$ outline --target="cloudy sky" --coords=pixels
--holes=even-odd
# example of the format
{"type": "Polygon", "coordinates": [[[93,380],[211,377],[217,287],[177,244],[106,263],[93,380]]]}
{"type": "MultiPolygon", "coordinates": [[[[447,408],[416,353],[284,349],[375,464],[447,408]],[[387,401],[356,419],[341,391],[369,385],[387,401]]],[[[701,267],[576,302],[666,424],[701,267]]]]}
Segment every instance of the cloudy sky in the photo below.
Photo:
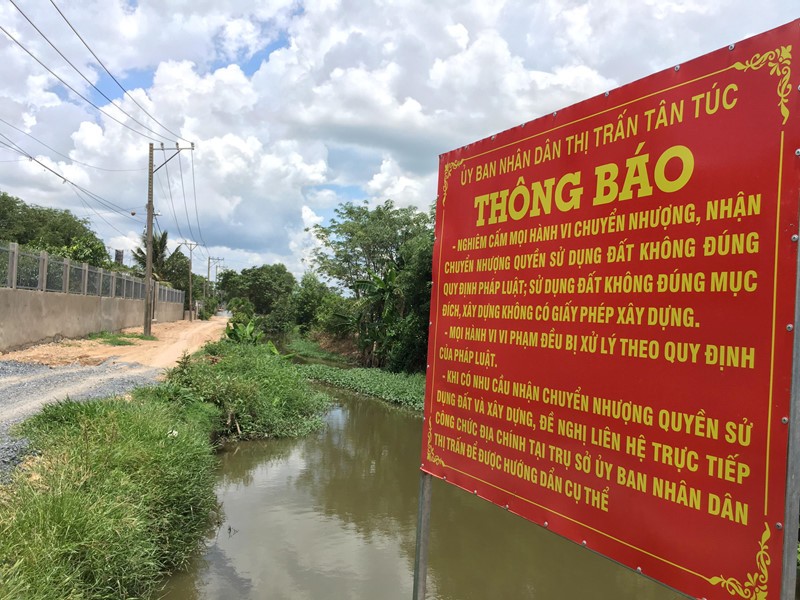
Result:
{"type": "Polygon", "coordinates": [[[0,0],[0,99],[0,189],[30,203],[66,209],[88,219],[109,248],[133,249],[143,229],[147,187],[148,137],[156,141],[156,166],[174,153],[168,149],[196,143],[157,172],[154,188],[159,225],[172,239],[197,241],[195,271],[205,273],[206,256],[222,257],[231,269],[281,261],[298,276],[305,270],[303,259],[314,242],[304,228],[326,222],[339,202],[392,199],[399,205],[427,208],[435,198],[439,154],[800,17],[799,0],[224,0],[0,0]],[[71,29],[70,24],[130,95],[126,96],[71,29]],[[67,83],[73,91],[42,67],[23,47],[67,83]],[[68,180],[19,155],[21,150],[68,180]],[[99,107],[105,115],[82,99],[78,93],[99,107]]]}

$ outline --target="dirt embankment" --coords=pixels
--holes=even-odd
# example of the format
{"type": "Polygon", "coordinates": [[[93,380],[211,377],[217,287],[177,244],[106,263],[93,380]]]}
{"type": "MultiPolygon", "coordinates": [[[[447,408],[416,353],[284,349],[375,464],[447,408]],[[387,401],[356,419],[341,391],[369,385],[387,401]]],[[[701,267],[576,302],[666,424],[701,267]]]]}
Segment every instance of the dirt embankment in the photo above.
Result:
{"type": "MultiPolygon", "coordinates": [[[[131,339],[132,345],[126,346],[111,346],[99,340],[66,340],[35,346],[24,350],[4,353],[0,353],[0,361],[34,362],[51,366],[74,365],[98,365],[110,359],[112,363],[134,363],[155,368],[171,368],[185,352],[190,354],[201,348],[206,342],[219,339],[223,333],[228,319],[223,317],[214,317],[207,321],[180,321],[168,323],[154,323],[152,327],[152,335],[156,337],[154,341],[131,339]]],[[[126,333],[142,333],[142,327],[124,329],[126,333]]]]}
{"type": "MultiPolygon", "coordinates": [[[[152,333],[157,339],[152,341],[131,339],[132,345],[112,346],[97,340],[67,340],[35,346],[24,350],[0,354],[0,447],[3,440],[3,424],[19,420],[35,412],[44,404],[69,398],[80,399],[127,394],[134,387],[153,384],[164,375],[164,370],[173,367],[183,354],[197,352],[206,342],[221,339],[228,318],[216,317],[208,321],[183,321],[153,324],[152,333]]],[[[142,333],[140,327],[124,330],[131,333],[142,333]]]]}

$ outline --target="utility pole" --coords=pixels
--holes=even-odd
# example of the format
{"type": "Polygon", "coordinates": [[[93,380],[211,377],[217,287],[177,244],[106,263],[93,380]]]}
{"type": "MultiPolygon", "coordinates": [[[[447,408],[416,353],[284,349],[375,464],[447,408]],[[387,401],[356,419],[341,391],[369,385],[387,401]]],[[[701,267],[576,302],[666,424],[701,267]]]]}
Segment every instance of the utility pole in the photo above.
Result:
{"type": "MultiPolygon", "coordinates": [[[[208,296],[208,285],[211,280],[211,261],[213,260],[215,264],[218,264],[226,259],[222,258],[218,258],[214,256],[208,256],[208,272],[206,275],[206,284],[205,282],[206,289],[203,293],[204,296],[208,296]]],[[[216,281],[216,273],[213,280],[216,281]]]]}
{"type": "Polygon", "coordinates": [[[190,252],[189,286],[189,320],[192,321],[193,319],[193,277],[192,273],[193,259],[193,249],[199,244],[195,242],[188,242],[184,241],[179,245],[184,245],[188,247],[190,252]]]}
{"type": "Polygon", "coordinates": [[[211,266],[212,260],[216,263],[221,262],[219,261],[224,261],[224,258],[212,257],[209,254],[208,258],[208,262],[207,275],[206,281],[204,287],[204,296],[208,297],[208,283],[210,282],[211,266]]]}
{"type": "MultiPolygon", "coordinates": [[[[153,258],[152,253],[154,207],[153,200],[153,182],[155,173],[183,150],[194,150],[194,143],[189,147],[181,148],[177,142],[175,146],[176,152],[160,165],[154,169],[154,148],[153,143],[149,143],[148,178],[147,216],[146,227],[146,260],[145,283],[145,310],[143,328],[144,335],[151,335],[152,321],[153,281],[152,266],[153,258]]],[[[191,267],[190,269],[190,287],[191,285],[191,267]]],[[[190,305],[190,321],[191,317],[191,303],[190,305]]]]}
{"type": "Polygon", "coordinates": [[[153,143],[149,143],[148,180],[147,215],[146,224],[146,261],[145,284],[145,293],[143,334],[146,336],[151,336],[152,318],[152,292],[153,288],[152,279],[152,274],[153,250],[152,246],[153,240],[153,218],[154,208],[153,204],[154,150],[153,143]]]}

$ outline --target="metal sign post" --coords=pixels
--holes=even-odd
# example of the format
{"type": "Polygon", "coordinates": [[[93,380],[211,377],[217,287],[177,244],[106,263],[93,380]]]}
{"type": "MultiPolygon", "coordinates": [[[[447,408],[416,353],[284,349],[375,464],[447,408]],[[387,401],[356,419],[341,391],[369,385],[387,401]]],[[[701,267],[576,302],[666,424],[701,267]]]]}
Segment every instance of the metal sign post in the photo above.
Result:
{"type": "Polygon", "coordinates": [[[420,476],[418,515],[418,520],[416,534],[416,544],[414,572],[413,600],[424,600],[426,592],[429,534],[430,530],[431,499],[432,491],[432,478],[430,474],[421,471],[420,476]]]}

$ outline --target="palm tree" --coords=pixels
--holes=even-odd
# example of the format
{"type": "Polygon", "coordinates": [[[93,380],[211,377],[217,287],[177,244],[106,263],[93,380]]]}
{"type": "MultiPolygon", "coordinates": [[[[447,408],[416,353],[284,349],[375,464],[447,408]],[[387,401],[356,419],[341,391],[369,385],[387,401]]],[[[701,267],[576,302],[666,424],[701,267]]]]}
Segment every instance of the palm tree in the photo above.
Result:
{"type": "MultiPolygon", "coordinates": [[[[161,233],[154,233],[153,238],[153,257],[152,266],[154,279],[161,281],[164,279],[166,272],[166,263],[168,259],[167,240],[168,234],[166,230],[161,233]]],[[[133,250],[133,258],[137,265],[144,271],[146,268],[146,236],[142,234],[142,246],[133,250]]]]}

